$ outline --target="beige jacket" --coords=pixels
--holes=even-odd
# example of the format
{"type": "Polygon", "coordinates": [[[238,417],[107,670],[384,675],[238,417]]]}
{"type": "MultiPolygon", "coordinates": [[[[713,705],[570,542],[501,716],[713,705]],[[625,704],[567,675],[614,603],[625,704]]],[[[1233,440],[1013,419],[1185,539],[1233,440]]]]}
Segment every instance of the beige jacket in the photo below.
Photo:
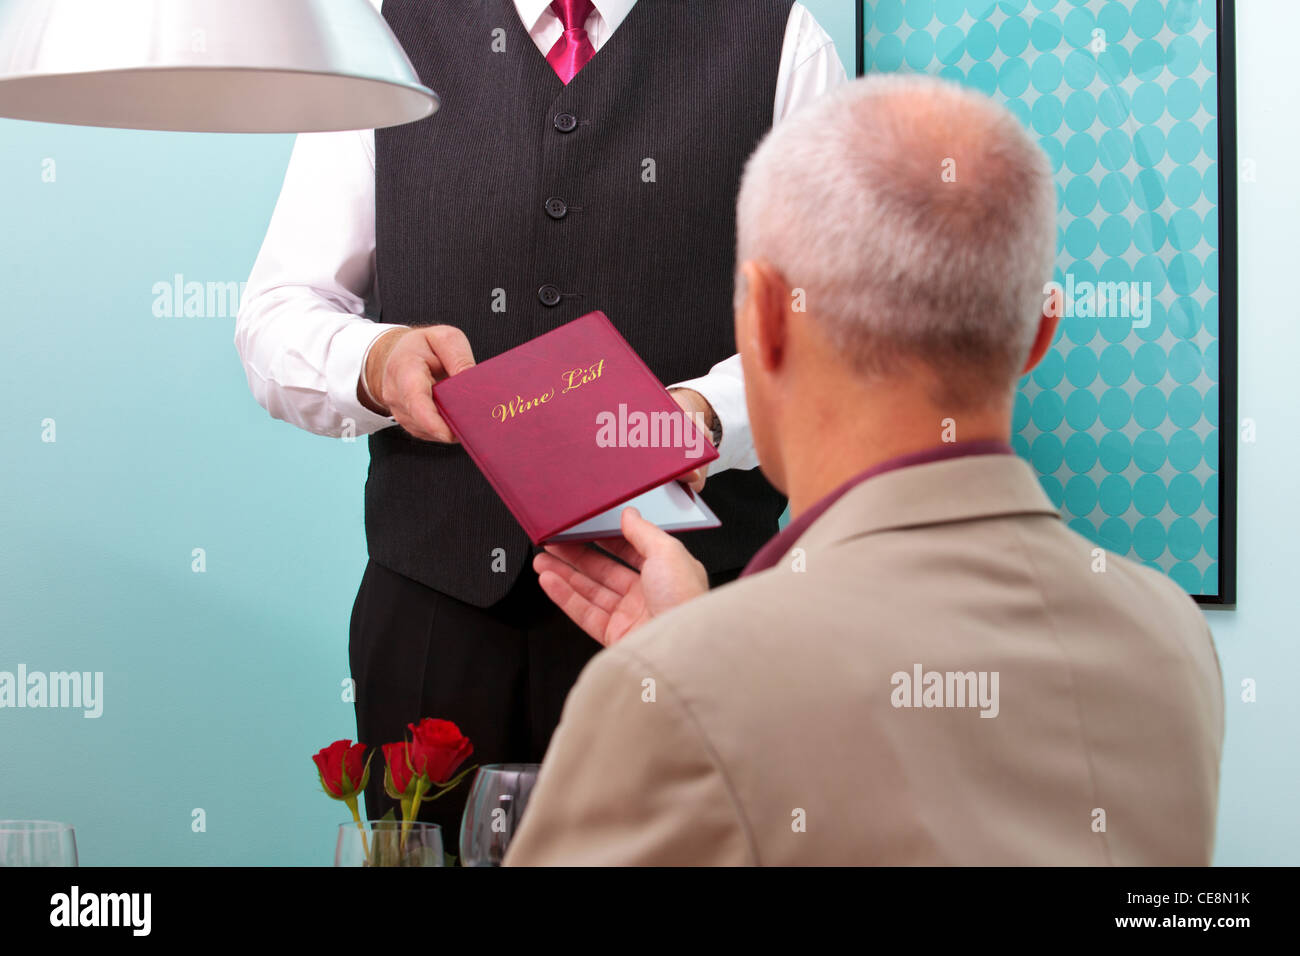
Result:
{"type": "Polygon", "coordinates": [[[1222,679],[1209,631],[1198,607],[1169,578],[1095,547],[1063,524],[1029,466],[1015,456],[980,455],[906,468],[876,476],[852,489],[807,529],[779,567],[741,580],[667,613],[591,661],[570,694],[507,864],[935,864],[1160,865],[1209,864],[1213,847],[1223,723],[1222,679]]]}

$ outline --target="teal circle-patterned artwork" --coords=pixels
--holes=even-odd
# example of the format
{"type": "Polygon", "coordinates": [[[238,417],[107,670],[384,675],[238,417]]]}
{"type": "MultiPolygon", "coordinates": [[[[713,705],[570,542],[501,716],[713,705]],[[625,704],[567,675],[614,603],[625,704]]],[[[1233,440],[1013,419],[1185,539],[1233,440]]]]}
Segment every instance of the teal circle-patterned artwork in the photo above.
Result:
{"type": "Polygon", "coordinates": [[[1219,594],[1219,262],[1217,82],[1218,68],[1217,4],[1208,0],[866,0],[864,14],[866,71],[932,73],[979,89],[1008,106],[1044,148],[1057,176],[1059,216],[1056,280],[1067,302],[1053,349],[1021,383],[1013,412],[1013,446],[1039,472],[1041,483],[1070,526],[1104,547],[1163,571],[1194,596],[1219,594]]]}

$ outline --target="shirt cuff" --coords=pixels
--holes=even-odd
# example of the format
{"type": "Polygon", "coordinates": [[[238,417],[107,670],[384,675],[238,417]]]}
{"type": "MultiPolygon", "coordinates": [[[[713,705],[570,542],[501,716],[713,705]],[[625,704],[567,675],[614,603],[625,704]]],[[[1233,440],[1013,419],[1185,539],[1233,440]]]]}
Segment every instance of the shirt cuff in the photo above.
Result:
{"type": "Polygon", "coordinates": [[[360,383],[364,389],[362,374],[371,345],[388,331],[406,327],[399,325],[367,322],[348,323],[333,336],[327,355],[325,373],[327,394],[330,402],[342,417],[354,420],[356,435],[370,434],[396,424],[396,418],[375,413],[362,404],[356,392],[360,383]]]}
{"type": "Polygon", "coordinates": [[[674,384],[669,388],[684,388],[693,390],[705,398],[712,407],[722,427],[722,440],[718,448],[719,458],[709,465],[709,473],[715,473],[729,469],[747,470],[758,466],[759,462],[754,451],[745,397],[743,380],[725,373],[715,372],[696,379],[674,384]]]}

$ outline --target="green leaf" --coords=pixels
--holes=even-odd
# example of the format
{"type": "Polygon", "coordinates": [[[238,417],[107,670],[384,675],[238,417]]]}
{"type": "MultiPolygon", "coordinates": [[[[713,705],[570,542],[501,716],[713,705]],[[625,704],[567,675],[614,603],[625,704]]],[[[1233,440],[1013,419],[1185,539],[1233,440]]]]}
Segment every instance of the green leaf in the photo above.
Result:
{"type": "Polygon", "coordinates": [[[431,800],[436,799],[453,789],[462,781],[467,774],[476,769],[478,765],[474,765],[462,771],[445,784],[435,785],[440,788],[432,796],[428,796],[426,799],[431,800]]]}
{"type": "Polygon", "coordinates": [[[386,795],[393,799],[398,800],[402,799],[403,795],[396,791],[390,767],[385,765],[383,787],[386,795]]]}
{"type": "Polygon", "coordinates": [[[357,792],[363,792],[368,785],[370,773],[370,766],[376,751],[373,747],[367,757],[361,781],[357,788],[357,792]]]}

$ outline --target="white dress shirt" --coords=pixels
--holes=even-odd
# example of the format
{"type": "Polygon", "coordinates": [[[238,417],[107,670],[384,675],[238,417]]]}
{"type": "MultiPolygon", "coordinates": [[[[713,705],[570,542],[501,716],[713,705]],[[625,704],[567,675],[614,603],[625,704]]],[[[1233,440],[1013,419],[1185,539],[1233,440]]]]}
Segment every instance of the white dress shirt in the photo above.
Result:
{"type": "MultiPolygon", "coordinates": [[[[273,416],[320,435],[366,434],[395,425],[395,419],[372,412],[359,401],[357,391],[369,348],[383,333],[402,326],[374,322],[364,316],[379,314],[375,283],[375,163],[373,130],[299,134],[292,151],[282,190],[249,280],[236,322],[235,341],[254,397],[273,416]]],[[[847,79],[830,38],[803,5],[795,2],[787,27],[776,83],[774,122],[847,79]]],[[[710,402],[723,428],[723,439],[711,471],[756,467],[739,356],[732,356],[695,380],[673,384],[696,390],[710,402]]],[[[541,52],[547,53],[564,31],[547,0],[514,0],[517,12],[541,52]]],[[[597,52],[628,15],[636,0],[594,0],[594,9],[585,26],[597,52]]]]}

